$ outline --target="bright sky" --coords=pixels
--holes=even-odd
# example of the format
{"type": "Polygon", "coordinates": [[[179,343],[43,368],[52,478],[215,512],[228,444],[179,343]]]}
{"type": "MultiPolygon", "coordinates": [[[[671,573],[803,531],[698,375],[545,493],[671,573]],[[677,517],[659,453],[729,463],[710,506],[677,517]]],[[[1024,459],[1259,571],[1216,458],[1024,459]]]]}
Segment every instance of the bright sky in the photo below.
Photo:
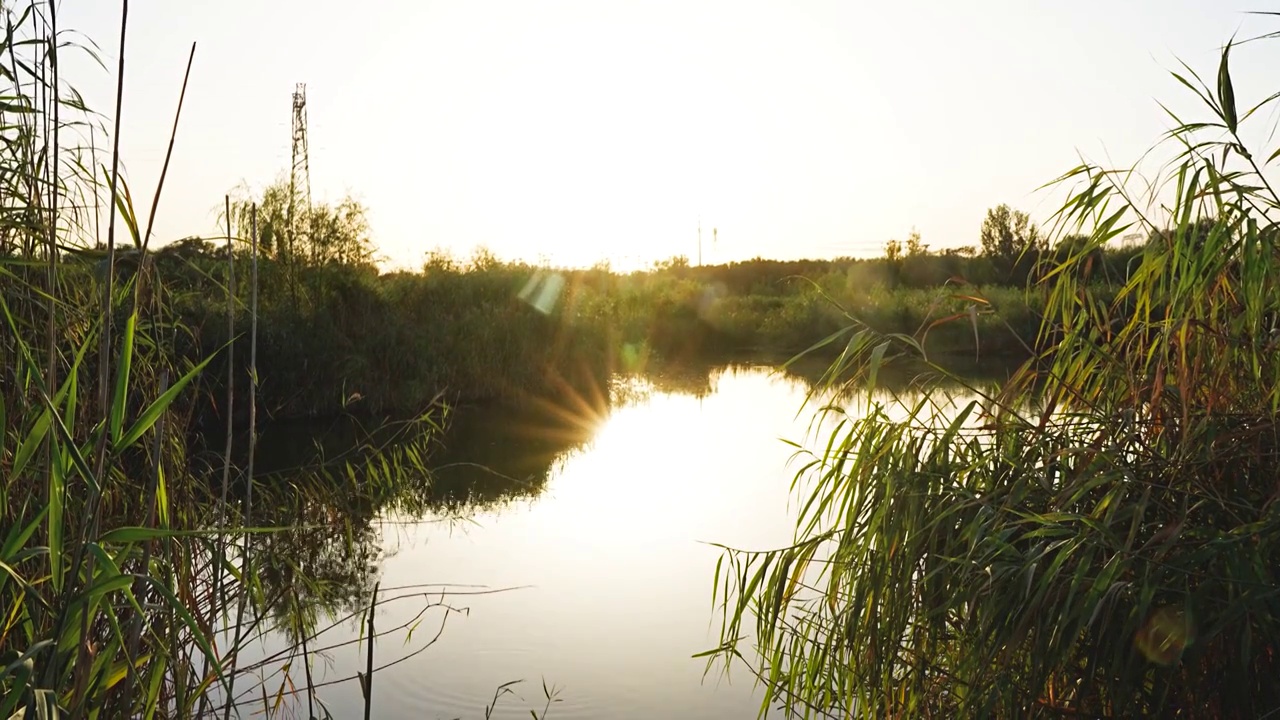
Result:
{"type": "MultiPolygon", "coordinates": [[[[287,172],[290,161],[290,102],[295,82],[307,82],[313,197],[335,201],[348,192],[367,205],[376,241],[389,265],[416,267],[425,252],[439,246],[464,255],[480,244],[505,257],[578,265],[607,259],[623,267],[681,254],[696,260],[699,221],[705,261],[877,254],[887,240],[917,229],[934,249],[975,243],[985,209],[1005,201],[1044,219],[1055,199],[1035,189],[1086,157],[1128,164],[1169,126],[1155,99],[1188,109],[1187,94],[1166,73],[1181,58],[1212,79],[1219,46],[1235,32],[1248,37],[1280,27],[1244,11],[1275,9],[1263,0],[908,0],[874,3],[839,0],[383,0],[361,3],[315,0],[133,1],[130,8],[122,150],[139,205],[147,206],[159,172],[191,40],[199,43],[176,151],[156,222],[158,241],[213,231],[222,195],[243,182],[257,189],[287,172]]],[[[94,38],[113,70],[118,44],[119,2],[67,2],[59,21],[94,38]]],[[[1280,66],[1280,41],[1245,46],[1234,55],[1240,103],[1277,91],[1271,71],[1280,66]]],[[[66,67],[95,110],[111,113],[115,81],[82,60],[66,67]]]]}

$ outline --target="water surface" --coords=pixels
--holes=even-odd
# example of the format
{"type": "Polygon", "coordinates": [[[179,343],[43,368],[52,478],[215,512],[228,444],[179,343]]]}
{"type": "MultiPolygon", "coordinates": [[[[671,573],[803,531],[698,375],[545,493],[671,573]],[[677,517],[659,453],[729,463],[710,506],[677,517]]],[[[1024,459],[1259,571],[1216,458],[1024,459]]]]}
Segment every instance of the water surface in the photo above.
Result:
{"type": "MultiPolygon", "coordinates": [[[[373,716],[381,718],[482,718],[500,687],[521,680],[500,695],[493,718],[527,717],[544,709],[543,683],[560,691],[550,718],[753,718],[759,712],[761,695],[742,667],[729,678],[692,655],[717,645],[718,627],[712,604],[712,578],[720,551],[709,542],[759,550],[789,544],[795,519],[790,484],[795,472],[795,448],[783,440],[804,441],[813,414],[799,412],[808,389],[803,381],[760,366],[733,366],[691,376],[628,381],[607,413],[567,401],[547,412],[462,413],[449,436],[438,488],[441,510],[426,515],[385,512],[371,521],[369,571],[351,573],[353,586],[380,581],[385,601],[375,616],[376,628],[413,627],[376,642],[375,659],[374,679],[373,716]]],[[[314,683],[334,683],[365,669],[365,646],[348,645],[314,660],[314,683]]],[[[320,687],[318,697],[335,717],[359,717],[363,706],[358,684],[348,681],[320,687]]],[[[325,633],[312,647],[335,645],[359,637],[362,628],[352,619],[325,633]]]]}

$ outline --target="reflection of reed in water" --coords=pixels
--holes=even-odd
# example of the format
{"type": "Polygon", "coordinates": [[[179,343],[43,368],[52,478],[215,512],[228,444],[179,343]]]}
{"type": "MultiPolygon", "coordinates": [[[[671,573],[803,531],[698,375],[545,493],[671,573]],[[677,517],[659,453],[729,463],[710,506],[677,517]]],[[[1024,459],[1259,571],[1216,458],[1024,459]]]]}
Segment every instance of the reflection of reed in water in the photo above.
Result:
{"type": "MultiPolygon", "coordinates": [[[[389,514],[421,518],[458,515],[462,510],[442,501],[430,464],[441,444],[435,439],[440,425],[431,417],[406,423],[384,423],[369,431],[352,417],[345,422],[333,425],[335,432],[309,443],[310,450],[275,446],[274,470],[258,484],[257,520],[272,531],[242,534],[244,546],[254,559],[254,572],[227,590],[250,599],[250,609],[241,626],[220,628],[227,639],[240,636],[239,647],[248,648],[263,642],[278,649],[240,663],[233,673],[243,680],[236,687],[232,703],[252,703],[265,696],[277,701],[299,700],[305,695],[310,716],[316,716],[316,689],[347,682],[365,692],[366,703],[372,702],[372,678],[378,671],[424,652],[436,642],[455,608],[449,603],[455,597],[500,592],[493,589],[435,584],[379,588],[384,520],[389,514]],[[365,672],[316,683],[310,673],[316,659],[360,644],[369,654],[365,672]],[[405,603],[413,605],[409,619],[375,631],[371,619],[376,608],[405,603]],[[387,662],[375,662],[376,640],[390,635],[398,639],[397,648],[413,642],[413,649],[387,662]],[[369,630],[354,639],[344,630],[354,618],[369,630]]],[[[282,428],[263,437],[275,442],[289,437],[295,429],[282,428]]],[[[219,697],[220,711],[227,707],[226,697],[219,697]]]]}

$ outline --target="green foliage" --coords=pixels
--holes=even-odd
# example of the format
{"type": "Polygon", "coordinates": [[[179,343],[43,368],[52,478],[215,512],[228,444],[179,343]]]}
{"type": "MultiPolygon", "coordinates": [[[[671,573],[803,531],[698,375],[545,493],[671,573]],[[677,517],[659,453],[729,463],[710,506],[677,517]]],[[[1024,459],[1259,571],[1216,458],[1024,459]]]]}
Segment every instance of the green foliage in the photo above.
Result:
{"type": "Polygon", "coordinates": [[[920,234],[917,230],[913,229],[909,234],[905,246],[907,257],[917,257],[929,254],[928,246],[923,243],[920,234]]]}
{"type": "MultiPolygon", "coordinates": [[[[1059,180],[1077,184],[1055,220],[1064,234],[1055,263],[1044,271],[1046,349],[996,392],[972,384],[962,397],[932,391],[911,404],[870,402],[865,412],[828,407],[829,438],[796,477],[801,512],[794,545],[765,553],[730,551],[716,572],[723,645],[707,655],[745,660],[769,690],[763,709],[774,703],[805,717],[1266,717],[1280,711],[1280,691],[1272,680],[1280,668],[1280,532],[1274,459],[1280,447],[1280,366],[1274,320],[1280,316],[1276,214],[1280,201],[1258,159],[1279,154],[1248,149],[1239,126],[1279,95],[1241,113],[1231,88],[1228,46],[1222,53],[1216,86],[1178,75],[1204,101],[1212,116],[1205,122],[1182,121],[1168,135],[1177,157],[1156,187],[1168,187],[1170,218],[1159,220],[1123,182],[1132,175],[1084,164],[1059,180]],[[1153,239],[1135,252],[1120,287],[1096,283],[1097,249],[1135,230],[1153,239]]],[[[897,356],[920,356],[918,342],[861,329],[851,334],[827,381],[832,391],[870,381],[897,356]]]]}
{"type": "Polygon", "coordinates": [[[280,179],[263,190],[260,197],[255,198],[245,188],[240,190],[230,206],[231,220],[238,229],[242,245],[250,233],[251,215],[255,213],[261,250],[273,262],[280,279],[270,287],[278,286],[287,290],[290,301],[296,305],[302,292],[323,295],[331,290],[324,285],[332,273],[325,270],[337,267],[358,268],[374,273],[374,247],[370,236],[365,207],[349,196],[334,205],[323,203],[307,203],[295,190],[287,179],[280,179]],[[307,274],[309,288],[300,287],[302,274],[307,274]]]}
{"type": "Polygon", "coordinates": [[[1033,254],[1040,250],[1043,242],[1039,231],[1026,212],[1011,209],[1006,203],[989,209],[981,227],[980,240],[984,255],[995,263],[998,271],[1012,278],[1021,265],[1024,270],[1021,275],[1026,276],[1025,268],[1034,262],[1033,254]]]}
{"type": "MultiPolygon", "coordinates": [[[[585,318],[575,307],[575,286],[565,285],[548,314],[517,297],[536,269],[524,266],[494,264],[464,271],[458,263],[440,260],[423,273],[378,273],[368,268],[333,265],[304,268],[298,275],[298,295],[276,281],[288,277],[288,270],[275,261],[263,262],[258,361],[260,400],[268,417],[275,419],[328,416],[351,411],[376,414],[415,415],[444,394],[455,400],[525,400],[572,391],[583,394],[600,389],[606,381],[607,340],[604,325],[585,318]]],[[[173,301],[184,325],[191,328],[191,343],[182,352],[204,356],[228,342],[224,310],[201,289],[218,270],[214,261],[201,271],[188,267],[181,272],[196,284],[173,301]]],[[[218,356],[205,377],[201,394],[214,400],[225,394],[226,357],[218,356]]],[[[247,363],[249,317],[242,305],[236,316],[236,362],[247,363]]]]}
{"type": "MultiPolygon", "coordinates": [[[[884,260],[757,261],[699,268],[677,263],[622,275],[604,268],[560,270],[503,262],[485,251],[463,260],[437,251],[429,253],[421,271],[381,273],[367,266],[332,264],[291,269],[275,258],[261,262],[259,361],[260,397],[269,416],[278,419],[331,415],[352,410],[372,413],[415,414],[441,394],[457,400],[522,402],[549,396],[601,394],[611,372],[633,370],[651,354],[670,360],[697,360],[746,353],[777,355],[795,352],[844,325],[848,314],[883,332],[926,333],[926,347],[937,354],[1025,354],[1035,342],[1044,295],[1000,286],[967,283],[965,273],[987,274],[981,259],[968,261],[955,255],[916,254],[893,265],[884,260]],[[985,310],[963,325],[935,322],[968,311],[965,296],[977,294],[1002,308],[1002,323],[985,310]]],[[[211,355],[228,342],[220,280],[226,273],[225,251],[202,241],[188,240],[161,249],[154,260],[157,273],[168,281],[163,291],[189,333],[178,346],[192,360],[211,355]]],[[[236,359],[248,361],[248,292],[242,288],[236,324],[236,359]]],[[[223,397],[224,359],[216,356],[201,388],[207,398],[223,397]]],[[[237,277],[247,275],[248,257],[236,255],[237,277]]]]}

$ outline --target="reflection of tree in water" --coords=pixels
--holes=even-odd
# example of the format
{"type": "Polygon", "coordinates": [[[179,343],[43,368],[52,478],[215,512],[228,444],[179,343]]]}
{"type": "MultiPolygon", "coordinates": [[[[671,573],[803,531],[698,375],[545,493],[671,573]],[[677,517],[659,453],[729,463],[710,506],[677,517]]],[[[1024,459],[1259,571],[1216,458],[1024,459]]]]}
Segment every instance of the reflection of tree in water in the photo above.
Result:
{"type": "Polygon", "coordinates": [[[385,424],[372,431],[354,418],[327,424],[319,435],[315,425],[269,427],[258,446],[270,449],[262,464],[267,470],[259,481],[254,525],[282,529],[250,537],[264,605],[282,629],[313,631],[320,620],[348,613],[366,604],[378,579],[382,548],[381,521],[391,514],[403,519],[432,519],[465,517],[542,494],[552,473],[570,452],[588,441],[602,413],[597,407],[587,414],[573,404],[541,402],[518,408],[470,407],[451,412],[445,433],[436,433],[427,428],[385,424]]]}
{"type": "Polygon", "coordinates": [[[323,618],[354,612],[367,604],[380,573],[381,533],[367,511],[337,506],[326,498],[304,497],[291,508],[290,517],[273,520],[281,531],[256,536],[251,545],[255,551],[254,571],[263,593],[264,604],[279,626],[295,638],[302,629],[312,632],[323,618]]]}
{"type": "Polygon", "coordinates": [[[428,494],[430,508],[437,513],[459,514],[490,510],[517,500],[535,498],[544,491],[549,478],[569,454],[590,440],[601,415],[598,408],[584,414],[563,403],[542,402],[519,408],[482,407],[464,408],[455,414],[438,450],[432,456],[432,483],[428,494]]]}
{"type": "Polygon", "coordinates": [[[268,428],[258,440],[261,473],[255,473],[253,526],[275,529],[248,537],[253,560],[253,581],[257,583],[262,611],[295,641],[303,630],[311,634],[322,619],[354,611],[367,604],[378,578],[382,539],[377,520],[383,513],[401,509],[417,512],[426,506],[429,475],[427,464],[434,430],[431,422],[382,423],[372,432],[354,418],[328,424],[321,433],[315,425],[285,425],[268,428]]]}
{"type": "Polygon", "coordinates": [[[689,395],[700,399],[710,396],[714,390],[714,378],[718,372],[734,366],[721,363],[666,363],[658,362],[649,364],[642,371],[616,375],[611,382],[610,392],[611,404],[615,407],[623,407],[643,403],[654,393],[689,395]]]}
{"type": "MultiPolygon", "coordinates": [[[[768,372],[799,383],[810,389],[821,384],[832,363],[829,355],[814,354],[797,358],[789,355],[763,356],[750,355],[741,357],[729,356],[702,362],[686,362],[674,363],[652,361],[638,372],[616,375],[611,382],[611,405],[618,407],[644,402],[653,393],[688,395],[698,398],[708,397],[714,392],[717,379],[722,375],[746,371],[768,372]]],[[[1005,380],[1026,358],[996,355],[977,359],[971,356],[953,355],[931,359],[957,376],[970,381],[990,380],[994,382],[1005,380]]],[[[923,373],[933,372],[917,359],[888,356],[876,379],[877,388],[890,392],[908,391],[926,381],[923,373]]],[[[930,376],[927,380],[931,387],[948,385],[947,377],[930,376]]],[[[851,389],[866,390],[865,378],[851,378],[851,389]]],[[[842,349],[834,345],[825,352],[842,349]]]]}
{"type": "MultiPolygon", "coordinates": [[[[966,385],[1001,385],[1025,361],[1025,357],[998,355],[979,357],[955,355],[929,357],[936,367],[929,366],[917,357],[889,352],[884,355],[875,378],[875,386],[878,392],[894,394],[911,392],[923,387],[934,388],[959,388],[963,386],[959,379],[963,378],[966,385]]],[[[870,378],[866,371],[867,362],[855,362],[850,365],[858,370],[840,375],[837,382],[832,383],[825,377],[832,367],[832,359],[819,355],[802,357],[776,370],[784,376],[802,382],[809,389],[820,387],[839,387],[838,398],[847,399],[851,396],[866,392],[870,378]]],[[[850,352],[850,357],[867,357],[871,351],[869,347],[850,352]]]]}

